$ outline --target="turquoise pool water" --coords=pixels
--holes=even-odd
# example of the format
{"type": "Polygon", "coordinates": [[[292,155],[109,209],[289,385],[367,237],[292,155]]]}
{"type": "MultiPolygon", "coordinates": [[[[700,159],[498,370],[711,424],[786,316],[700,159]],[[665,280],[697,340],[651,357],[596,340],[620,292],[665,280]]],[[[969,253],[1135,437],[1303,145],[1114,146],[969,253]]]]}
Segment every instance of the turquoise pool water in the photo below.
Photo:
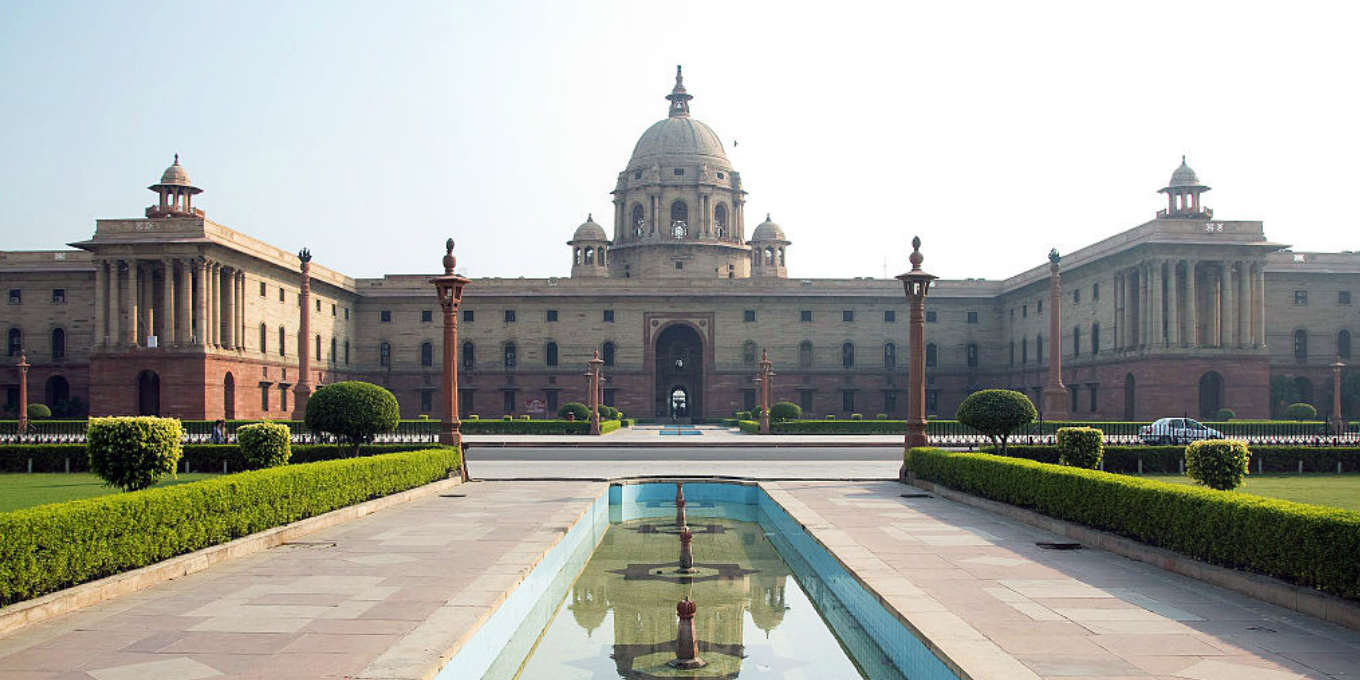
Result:
{"type": "Polygon", "coordinates": [[[955,676],[917,640],[758,486],[741,484],[685,482],[684,487],[696,574],[678,574],[679,549],[674,482],[612,485],[440,673],[439,678],[537,679],[692,678],[845,678],[957,680],[955,676]],[[695,633],[705,668],[678,671],[665,664],[675,656],[676,602],[684,596],[696,603],[695,633]]]}

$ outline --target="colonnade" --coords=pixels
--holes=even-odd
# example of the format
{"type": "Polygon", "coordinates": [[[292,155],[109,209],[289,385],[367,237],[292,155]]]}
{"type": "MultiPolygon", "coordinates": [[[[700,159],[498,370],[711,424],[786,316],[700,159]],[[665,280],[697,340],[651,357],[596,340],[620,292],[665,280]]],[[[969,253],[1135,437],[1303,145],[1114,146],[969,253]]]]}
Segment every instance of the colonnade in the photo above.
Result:
{"type": "Polygon", "coordinates": [[[1115,273],[1115,341],[1117,349],[1128,350],[1165,347],[1194,348],[1259,348],[1265,346],[1264,262],[1255,260],[1180,258],[1153,258],[1115,273]]]}
{"type": "Polygon", "coordinates": [[[95,342],[98,347],[111,349],[152,346],[150,338],[155,337],[156,347],[200,347],[242,350],[245,345],[245,276],[242,270],[214,260],[195,258],[131,258],[99,259],[95,260],[95,342]]]}

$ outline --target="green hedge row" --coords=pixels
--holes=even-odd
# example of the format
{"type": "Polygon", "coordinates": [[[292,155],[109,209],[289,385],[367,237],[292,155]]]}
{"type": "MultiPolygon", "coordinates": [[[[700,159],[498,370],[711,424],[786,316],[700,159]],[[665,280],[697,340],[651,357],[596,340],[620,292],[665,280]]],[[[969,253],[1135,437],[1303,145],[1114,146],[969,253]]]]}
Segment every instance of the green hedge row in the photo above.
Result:
{"type": "MultiPolygon", "coordinates": [[[[1360,447],[1309,447],[1250,445],[1250,472],[1298,472],[1299,461],[1303,461],[1303,472],[1335,473],[1339,461],[1343,472],[1360,472],[1360,447]]],[[[1104,470],[1109,472],[1138,473],[1140,458],[1144,473],[1180,473],[1185,446],[1107,446],[1104,450],[1104,470]]],[[[1007,447],[1007,456],[1054,464],[1058,463],[1058,448],[1051,445],[1012,445],[1007,447]]]]}
{"type": "MultiPolygon", "coordinates": [[[[86,444],[0,444],[0,473],[26,473],[31,459],[33,472],[65,472],[69,461],[69,472],[89,472],[90,468],[86,444]]],[[[245,470],[245,463],[238,445],[184,444],[179,470],[183,472],[186,461],[193,472],[221,472],[225,460],[229,472],[245,470]]],[[[330,444],[292,445],[290,463],[314,462],[349,457],[352,447],[330,444]]],[[[360,447],[360,456],[368,456],[430,448],[430,443],[408,443],[404,444],[371,444],[360,447]]]]}
{"type": "Polygon", "coordinates": [[[902,420],[798,420],[795,421],[771,422],[771,434],[906,434],[906,422],[902,420]]]}
{"type": "Polygon", "coordinates": [[[458,450],[451,447],[287,466],[241,473],[192,483],[53,504],[0,513],[0,606],[28,599],[334,510],[417,487],[446,477],[461,464],[458,450]]]}
{"type": "Polygon", "coordinates": [[[952,453],[928,447],[909,450],[904,460],[910,475],[967,493],[1037,511],[1045,515],[1107,531],[1225,567],[1256,572],[1351,599],[1360,598],[1360,513],[1241,494],[1155,481],[986,454],[952,453]]]}
{"type": "MultiPolygon", "coordinates": [[[[562,419],[516,420],[469,419],[461,421],[460,432],[464,434],[555,434],[588,435],[591,424],[586,420],[570,421],[562,419]]],[[[601,420],[601,432],[606,433],[634,424],[632,419],[622,420],[601,420]]]]}

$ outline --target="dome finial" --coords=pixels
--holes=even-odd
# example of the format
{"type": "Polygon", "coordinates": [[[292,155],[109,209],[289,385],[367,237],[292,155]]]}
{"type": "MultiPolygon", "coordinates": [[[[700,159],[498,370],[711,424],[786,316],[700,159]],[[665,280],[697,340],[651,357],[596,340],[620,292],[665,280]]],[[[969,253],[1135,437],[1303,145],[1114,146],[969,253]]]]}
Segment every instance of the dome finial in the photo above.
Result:
{"type": "Polygon", "coordinates": [[[593,222],[593,213],[588,213],[587,223],[588,222],[593,222]]]}
{"type": "Polygon", "coordinates": [[[174,158],[173,165],[178,165],[179,163],[178,157],[178,153],[174,153],[174,158]]]}
{"type": "Polygon", "coordinates": [[[771,222],[771,213],[767,212],[766,220],[764,221],[768,222],[771,222]]]}
{"type": "Polygon", "coordinates": [[[683,84],[683,78],[681,66],[677,64],[676,77],[676,81],[672,93],[665,98],[670,101],[669,114],[670,117],[688,117],[690,112],[688,103],[693,97],[687,93],[683,84]]]}

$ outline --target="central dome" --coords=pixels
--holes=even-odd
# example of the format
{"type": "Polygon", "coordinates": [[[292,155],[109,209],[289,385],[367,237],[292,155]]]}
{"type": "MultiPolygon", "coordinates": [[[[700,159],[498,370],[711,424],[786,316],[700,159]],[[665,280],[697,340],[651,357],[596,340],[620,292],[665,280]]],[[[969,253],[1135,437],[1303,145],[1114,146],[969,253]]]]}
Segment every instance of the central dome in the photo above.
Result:
{"type": "Polygon", "coordinates": [[[629,163],[629,167],[654,164],[664,158],[689,160],[729,165],[723,146],[717,134],[706,124],[689,117],[671,117],[657,122],[646,130],[637,143],[629,163]]]}

